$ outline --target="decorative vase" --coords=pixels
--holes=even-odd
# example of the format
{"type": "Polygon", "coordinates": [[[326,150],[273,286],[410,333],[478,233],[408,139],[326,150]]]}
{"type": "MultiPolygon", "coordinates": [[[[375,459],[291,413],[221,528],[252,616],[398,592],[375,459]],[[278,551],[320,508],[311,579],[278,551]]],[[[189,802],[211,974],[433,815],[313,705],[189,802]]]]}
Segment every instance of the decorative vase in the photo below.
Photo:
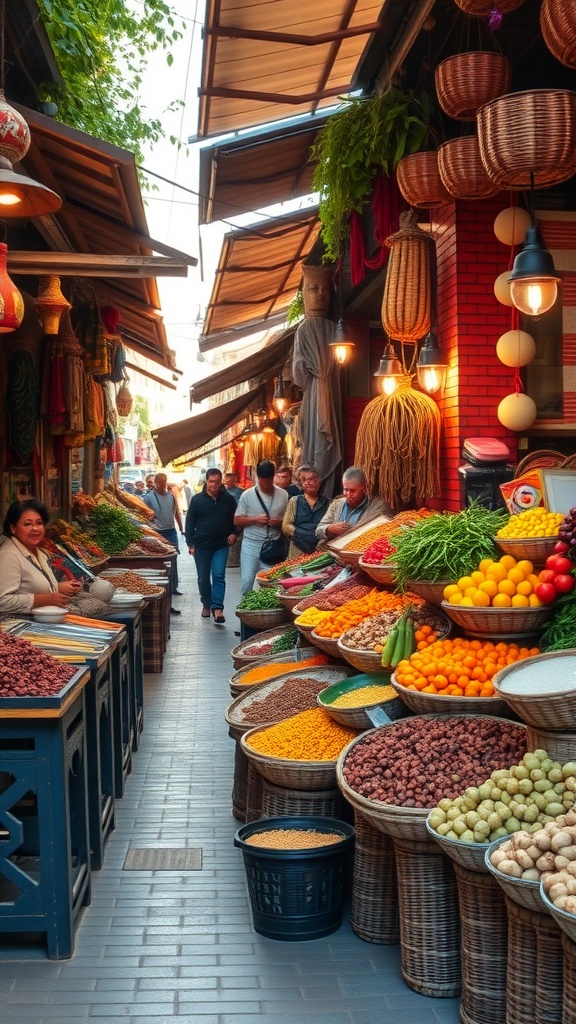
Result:
{"type": "Polygon", "coordinates": [[[434,242],[430,235],[417,226],[415,210],[400,214],[400,230],[384,241],[391,251],[388,262],[382,307],[382,321],[384,329],[390,338],[408,342],[420,340],[431,328],[431,268],[434,255],[434,242]]]}
{"type": "Polygon", "coordinates": [[[56,276],[46,276],[39,279],[38,295],[36,301],[36,305],[40,315],[44,329],[44,333],[50,335],[58,334],[61,316],[72,308],[70,303],[66,300],[61,291],[60,278],[56,276]]]}
{"type": "Polygon", "coordinates": [[[22,322],[25,310],[24,301],[21,294],[10,278],[7,272],[7,247],[6,243],[0,243],[0,333],[7,333],[17,330],[22,322]]]}
{"type": "Polygon", "coordinates": [[[332,264],[314,265],[302,264],[303,285],[302,289],[305,317],[327,317],[330,305],[332,282],[335,268],[332,264]]]}
{"type": "Polygon", "coordinates": [[[0,155],[5,156],[12,164],[22,160],[29,148],[31,139],[30,131],[27,123],[21,114],[6,102],[4,90],[0,88],[0,155]]]}

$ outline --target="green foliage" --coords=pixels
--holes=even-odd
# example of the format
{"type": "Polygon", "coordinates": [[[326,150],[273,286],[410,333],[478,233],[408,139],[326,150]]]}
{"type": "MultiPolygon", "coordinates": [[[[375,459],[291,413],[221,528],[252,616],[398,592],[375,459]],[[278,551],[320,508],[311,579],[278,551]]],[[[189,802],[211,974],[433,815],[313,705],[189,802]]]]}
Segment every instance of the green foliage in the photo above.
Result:
{"type": "Polygon", "coordinates": [[[287,321],[289,325],[298,321],[304,316],[304,303],[302,290],[300,288],[288,308],[287,315],[287,321]]]}
{"type": "Polygon", "coordinates": [[[40,94],[41,101],[57,103],[59,120],[70,126],[131,151],[141,160],[143,144],[155,142],[164,136],[161,120],[155,118],[147,119],[139,98],[139,92],[149,53],[160,48],[166,51],[167,68],[174,62],[169,47],[183,35],[183,25],[177,29],[171,9],[163,0],[145,0],[136,11],[131,10],[125,0],[38,0],[44,23],[52,45],[64,83],[63,87],[45,85],[40,94]]]}
{"type": "Polygon", "coordinates": [[[316,161],[312,188],[320,193],[320,215],[326,262],[335,262],[340,258],[348,232],[348,215],[353,211],[361,211],[364,202],[371,196],[376,175],[382,172],[389,175],[403,156],[421,149],[428,131],[428,103],[425,94],[417,98],[391,86],[384,94],[367,98],[352,99],[342,110],[329,117],[312,150],[312,159],[316,161]]]}

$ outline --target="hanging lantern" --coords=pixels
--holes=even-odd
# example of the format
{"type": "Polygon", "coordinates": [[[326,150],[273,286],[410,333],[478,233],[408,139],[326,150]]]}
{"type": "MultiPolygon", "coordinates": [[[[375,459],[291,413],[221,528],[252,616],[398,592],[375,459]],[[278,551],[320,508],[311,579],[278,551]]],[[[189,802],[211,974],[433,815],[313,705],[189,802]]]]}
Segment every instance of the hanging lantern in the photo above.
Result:
{"type": "Polygon", "coordinates": [[[418,341],[427,334],[431,326],[431,268],[435,250],[433,238],[418,226],[416,212],[411,210],[400,214],[400,230],[386,239],[385,243],[391,251],[387,267],[382,309],[382,322],[385,331],[390,338],[408,342],[418,341]]]}
{"type": "Polygon", "coordinates": [[[0,154],[6,157],[12,163],[20,162],[26,154],[30,146],[31,138],[29,127],[23,116],[6,101],[4,90],[0,88],[0,154]]]}
{"type": "Polygon", "coordinates": [[[515,329],[507,332],[498,339],[496,346],[496,353],[499,360],[506,366],[519,368],[525,366],[535,358],[536,352],[536,344],[534,338],[528,333],[521,330],[515,329]]]}
{"type": "Polygon", "coordinates": [[[537,409],[535,401],[523,392],[515,392],[506,396],[498,405],[497,416],[500,423],[508,429],[518,432],[528,429],[536,419],[537,409]]]}
{"type": "Polygon", "coordinates": [[[514,206],[505,209],[500,212],[495,219],[494,224],[494,232],[497,239],[505,245],[511,246],[516,246],[523,244],[527,230],[530,226],[531,220],[529,213],[522,207],[514,206]]]}
{"type": "Polygon", "coordinates": [[[58,334],[61,316],[72,308],[70,303],[66,300],[61,291],[60,278],[56,276],[47,276],[39,278],[38,295],[36,301],[36,306],[39,311],[45,334],[51,335],[58,334]]]}
{"type": "Polygon", "coordinates": [[[494,293],[498,301],[503,305],[512,306],[513,304],[510,292],[510,282],[509,284],[510,271],[506,271],[498,276],[494,284],[494,293]]]}
{"type": "Polygon", "coordinates": [[[129,416],[132,410],[133,400],[131,393],[126,383],[123,383],[118,390],[116,397],[116,407],[119,416],[124,417],[129,416]]]}
{"type": "Polygon", "coordinates": [[[22,296],[10,278],[7,272],[7,247],[6,243],[0,243],[0,333],[7,333],[18,329],[23,319],[25,308],[22,296]]]}
{"type": "Polygon", "coordinates": [[[6,102],[4,92],[0,88],[0,211],[3,219],[14,217],[21,218],[41,216],[54,212],[63,204],[61,198],[49,188],[20,173],[14,171],[12,165],[23,159],[29,148],[31,139],[29,127],[22,115],[6,102]]]}

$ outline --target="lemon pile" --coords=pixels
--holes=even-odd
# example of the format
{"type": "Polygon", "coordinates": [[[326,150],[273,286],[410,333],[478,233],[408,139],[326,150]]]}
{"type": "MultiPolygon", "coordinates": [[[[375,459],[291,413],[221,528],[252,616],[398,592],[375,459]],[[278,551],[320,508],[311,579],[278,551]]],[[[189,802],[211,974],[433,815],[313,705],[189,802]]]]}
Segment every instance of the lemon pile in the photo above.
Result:
{"type": "Polygon", "coordinates": [[[557,536],[559,527],[565,517],[560,513],[549,512],[543,507],[535,507],[510,517],[508,523],[497,531],[497,536],[503,538],[532,538],[557,536]]]}
{"type": "Polygon", "coordinates": [[[505,554],[497,561],[488,558],[481,561],[478,569],[467,576],[462,577],[455,583],[447,585],[443,592],[444,600],[451,604],[466,607],[518,608],[539,607],[542,603],[536,595],[535,591],[540,581],[534,570],[533,563],[527,559],[517,560],[511,555],[505,554]]]}

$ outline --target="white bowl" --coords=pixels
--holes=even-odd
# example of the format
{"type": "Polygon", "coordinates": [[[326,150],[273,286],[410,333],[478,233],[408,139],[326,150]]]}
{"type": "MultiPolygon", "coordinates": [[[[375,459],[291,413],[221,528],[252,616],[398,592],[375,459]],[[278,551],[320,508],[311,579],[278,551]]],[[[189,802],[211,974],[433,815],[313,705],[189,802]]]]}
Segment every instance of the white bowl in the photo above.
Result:
{"type": "Polygon", "coordinates": [[[43,606],[32,611],[32,615],[35,620],[40,622],[55,623],[59,623],[63,622],[66,614],[66,609],[55,606],[43,606]]]}

